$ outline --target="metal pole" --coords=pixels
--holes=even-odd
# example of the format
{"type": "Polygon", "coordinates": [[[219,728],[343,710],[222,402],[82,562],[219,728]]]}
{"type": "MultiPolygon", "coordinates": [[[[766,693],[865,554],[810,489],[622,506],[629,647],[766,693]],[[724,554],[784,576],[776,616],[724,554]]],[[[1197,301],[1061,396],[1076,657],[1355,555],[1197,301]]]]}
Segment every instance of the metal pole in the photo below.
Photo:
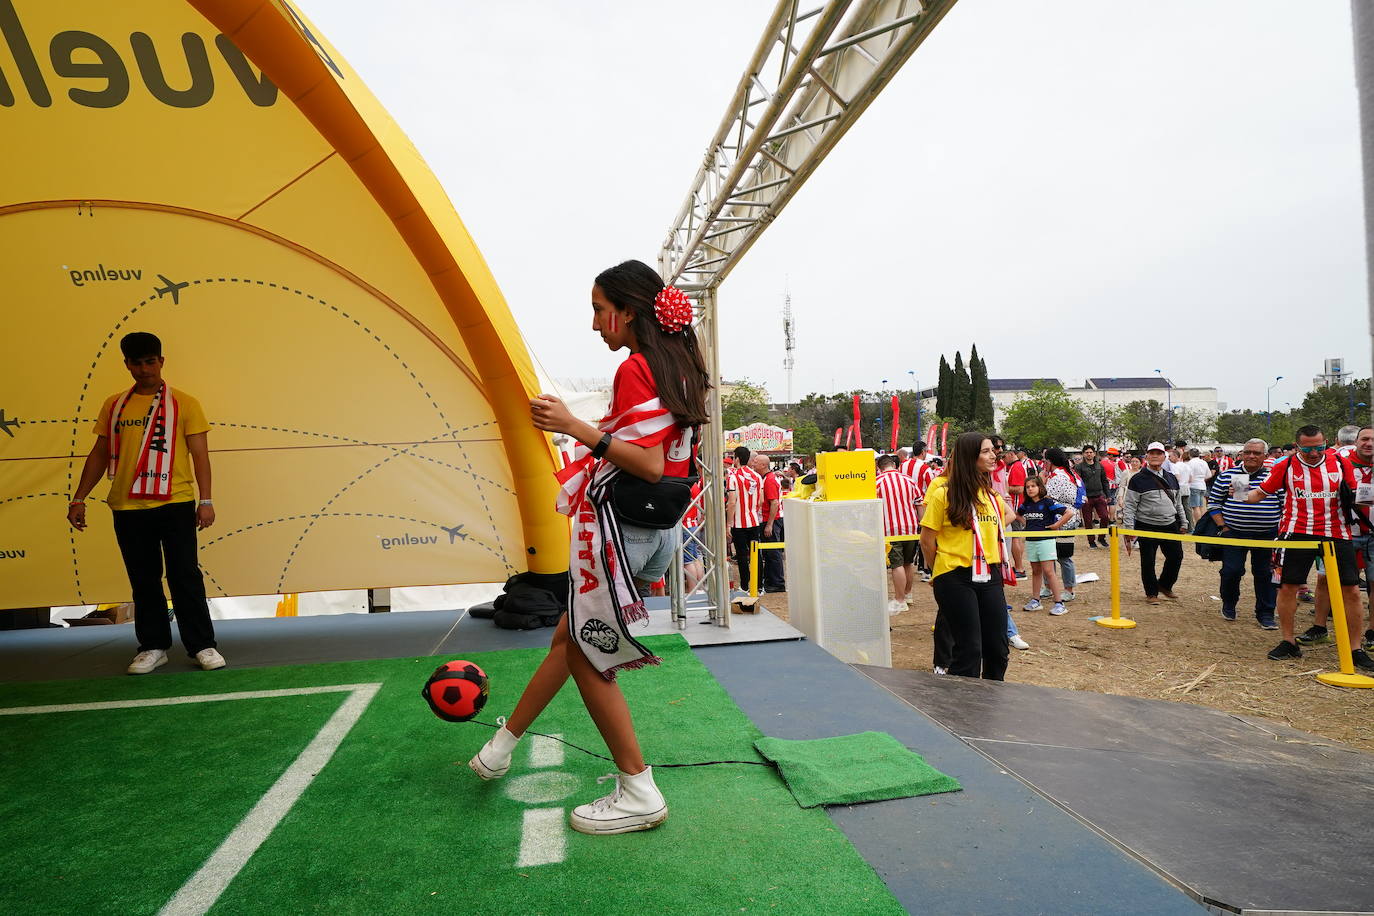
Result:
{"type": "Polygon", "coordinates": [[[1359,106],[1364,185],[1366,252],[1366,266],[1371,293],[1367,298],[1367,307],[1370,311],[1371,353],[1374,353],[1374,273],[1368,273],[1374,265],[1374,10],[1364,0],[1351,0],[1355,69],[1359,106]]]}
{"type": "Polygon", "coordinates": [[[709,375],[708,409],[709,415],[702,448],[703,514],[704,544],[713,559],[707,572],[706,588],[713,621],[720,626],[730,627],[730,600],[727,553],[727,537],[721,452],[724,436],[721,413],[718,312],[715,288],[702,290],[699,298],[703,311],[699,332],[709,375]]]}

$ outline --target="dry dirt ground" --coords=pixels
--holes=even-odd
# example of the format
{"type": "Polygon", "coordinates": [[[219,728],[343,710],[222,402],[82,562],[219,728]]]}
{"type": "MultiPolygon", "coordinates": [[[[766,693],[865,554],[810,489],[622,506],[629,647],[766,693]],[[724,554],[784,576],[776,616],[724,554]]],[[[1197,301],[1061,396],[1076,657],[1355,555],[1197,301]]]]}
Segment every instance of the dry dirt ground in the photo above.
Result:
{"type": "MultiPolygon", "coordinates": [[[[1314,676],[1316,672],[1338,670],[1335,643],[1305,649],[1301,660],[1271,662],[1264,655],[1279,642],[1279,632],[1260,630],[1255,621],[1249,580],[1244,581],[1238,620],[1229,623],[1220,616],[1217,564],[1201,560],[1187,544],[1176,602],[1164,601],[1157,608],[1146,605],[1140,584],[1138,555],[1121,558],[1122,592],[1121,615],[1138,621],[1134,630],[1108,630],[1087,619],[1094,615],[1110,615],[1109,556],[1107,549],[1089,550],[1079,538],[1075,557],[1078,573],[1097,572],[1101,581],[1079,585],[1067,616],[1019,610],[1030,598],[1029,578],[1006,591],[1022,636],[1032,648],[1013,651],[1007,681],[1199,704],[1234,713],[1261,717],[1374,752],[1374,689],[1339,689],[1320,684],[1314,676]]],[[[914,606],[891,619],[893,667],[930,670],[932,657],[932,635],[935,608],[930,585],[916,584],[914,606]]],[[[786,593],[763,595],[762,602],[774,615],[787,619],[786,593]]],[[[1298,633],[1312,624],[1312,603],[1299,603],[1297,617],[1298,633]]]]}

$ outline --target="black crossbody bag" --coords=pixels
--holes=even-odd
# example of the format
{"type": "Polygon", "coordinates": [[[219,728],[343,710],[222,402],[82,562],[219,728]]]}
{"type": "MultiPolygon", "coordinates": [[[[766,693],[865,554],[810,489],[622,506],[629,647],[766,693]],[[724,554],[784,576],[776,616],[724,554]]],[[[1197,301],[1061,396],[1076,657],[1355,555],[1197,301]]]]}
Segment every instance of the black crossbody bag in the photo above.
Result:
{"type": "MultiPolygon", "coordinates": [[[[699,476],[681,477],[664,476],[656,483],[650,483],[627,472],[622,469],[612,482],[611,503],[614,511],[623,522],[640,527],[663,530],[677,527],[689,507],[692,499],[691,489],[699,480],[699,476]]],[[[696,459],[698,429],[693,426],[690,449],[693,464],[696,459]]]]}

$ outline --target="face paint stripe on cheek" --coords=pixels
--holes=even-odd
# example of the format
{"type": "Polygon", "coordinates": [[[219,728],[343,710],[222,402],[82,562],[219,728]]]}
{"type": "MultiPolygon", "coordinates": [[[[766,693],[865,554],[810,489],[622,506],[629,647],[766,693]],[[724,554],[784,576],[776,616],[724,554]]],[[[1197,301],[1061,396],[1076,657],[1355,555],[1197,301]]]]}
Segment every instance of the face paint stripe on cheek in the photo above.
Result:
{"type": "Polygon", "coordinates": [[[618,333],[618,316],[613,312],[609,315],[608,324],[608,329],[610,333],[618,333]]]}

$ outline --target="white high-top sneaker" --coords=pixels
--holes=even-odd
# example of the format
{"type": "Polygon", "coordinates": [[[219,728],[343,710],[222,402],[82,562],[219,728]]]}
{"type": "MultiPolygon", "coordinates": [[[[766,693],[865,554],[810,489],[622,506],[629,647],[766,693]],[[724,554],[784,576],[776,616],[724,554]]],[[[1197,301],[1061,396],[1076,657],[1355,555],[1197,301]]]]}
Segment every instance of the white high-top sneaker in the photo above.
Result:
{"type": "Polygon", "coordinates": [[[613,778],[617,781],[614,792],[589,804],[576,807],[570,814],[570,825],[578,832],[595,835],[612,834],[651,829],[667,820],[668,812],[665,799],[654,783],[651,768],[647,766],[640,774],[630,775],[621,772],[599,777],[598,782],[613,778]]]}
{"type": "Polygon", "coordinates": [[[485,780],[497,779],[504,775],[509,769],[513,752],[520,739],[515,736],[505,728],[505,717],[497,717],[500,727],[494,735],[470,761],[469,766],[479,777],[485,780]]]}

